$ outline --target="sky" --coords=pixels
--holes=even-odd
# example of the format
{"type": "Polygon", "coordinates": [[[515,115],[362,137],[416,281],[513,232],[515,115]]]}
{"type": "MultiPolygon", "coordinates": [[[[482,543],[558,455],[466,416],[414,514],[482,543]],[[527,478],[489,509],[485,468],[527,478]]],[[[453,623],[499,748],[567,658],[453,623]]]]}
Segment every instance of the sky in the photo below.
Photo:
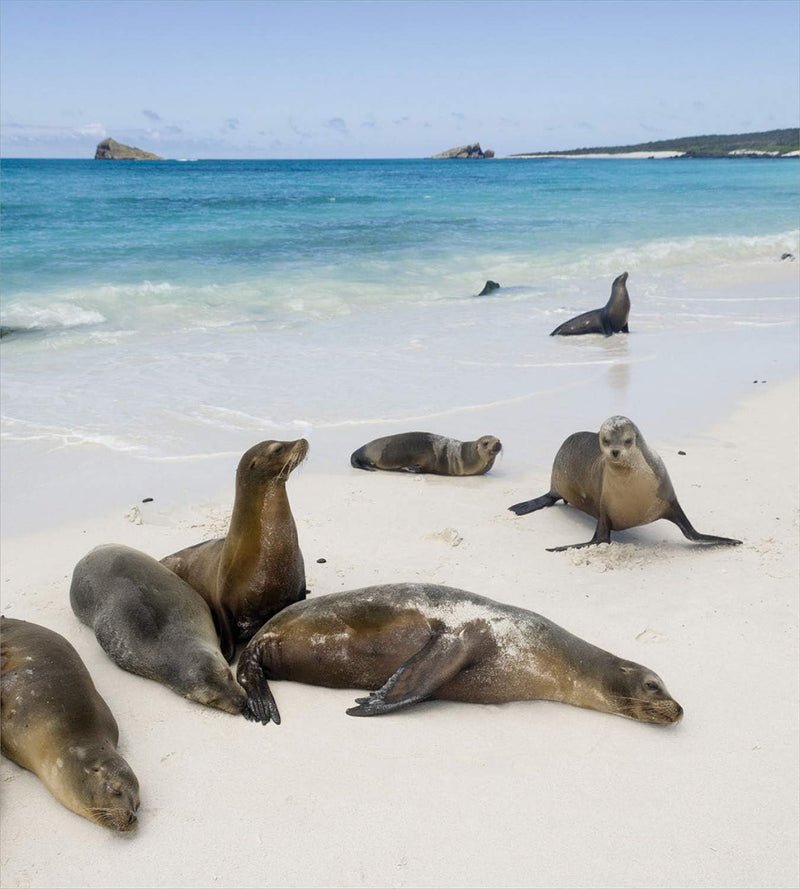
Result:
{"type": "Polygon", "coordinates": [[[106,136],[172,158],[323,158],[422,157],[475,141],[502,154],[627,144],[699,134],[753,132],[800,124],[800,3],[794,0],[369,0],[29,0],[1,0],[0,5],[0,153],[6,157],[92,158],[97,143],[106,136]]]}

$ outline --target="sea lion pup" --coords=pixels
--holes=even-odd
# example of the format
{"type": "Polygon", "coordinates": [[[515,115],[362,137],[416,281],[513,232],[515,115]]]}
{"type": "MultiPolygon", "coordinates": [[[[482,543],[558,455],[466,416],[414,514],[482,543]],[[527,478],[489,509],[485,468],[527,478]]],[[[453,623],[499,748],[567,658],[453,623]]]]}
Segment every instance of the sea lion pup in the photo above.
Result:
{"type": "Polygon", "coordinates": [[[664,463],[647,445],[636,425],[625,416],[612,416],[603,423],[598,434],[586,431],[574,433],[565,440],[556,455],[552,468],[550,492],[534,499],[508,507],[519,516],[555,504],[560,498],[597,519],[597,525],[592,539],[588,542],[550,548],[549,551],[559,551],[610,542],[610,533],[645,524],[664,518],[675,523],[689,540],[713,544],[738,545],[740,540],[699,533],[692,525],[679,504],[664,463]]]}
{"type": "Polygon", "coordinates": [[[382,715],[429,698],[476,703],[500,703],[518,700],[553,700],[655,723],[675,723],[682,717],[682,707],[670,697],[659,677],[646,668],[603,651],[535,613],[455,588],[423,583],[404,583],[376,586],[323,596],[298,603],[277,614],[252,638],[239,659],[238,675],[249,696],[245,716],[252,721],[280,723],[280,717],[268,685],[268,679],[284,679],[335,688],[377,689],[346,711],[350,716],[382,715]]]}
{"type": "Polygon", "coordinates": [[[121,545],[104,545],[96,548],[78,562],[74,570],[70,591],[70,602],[76,617],[93,629],[100,646],[118,666],[132,673],[157,681],[190,700],[234,714],[242,713],[247,695],[233,677],[221,652],[209,606],[197,592],[157,560],[137,550],[121,545]]]}
{"type": "Polygon", "coordinates": [[[135,829],[140,801],[138,781],[129,765],[117,752],[118,726],[108,706],[96,689],[89,673],[77,652],[63,636],[40,625],[20,620],[1,617],[0,622],[0,731],[2,753],[17,764],[35,773],[59,802],[75,813],[102,826],[124,833],[135,829]]]}
{"type": "Polygon", "coordinates": [[[378,438],[364,445],[351,455],[351,465],[355,468],[371,471],[378,469],[392,471],[402,471],[453,476],[467,476],[484,474],[489,471],[502,447],[500,440],[489,434],[474,441],[463,442],[427,432],[409,432],[378,438]]]}
{"type": "Polygon", "coordinates": [[[303,558],[299,547],[296,528],[285,487],[289,475],[306,457],[309,445],[305,438],[294,441],[264,441],[247,450],[238,463],[233,511],[227,537],[200,543],[164,557],[161,562],[199,592],[209,605],[217,625],[223,655],[228,662],[233,659],[236,641],[249,639],[268,618],[289,604],[304,599],[307,594],[303,558]]]}
{"type": "Polygon", "coordinates": [[[586,312],[559,325],[550,335],[559,335],[566,336],[593,333],[602,333],[607,336],[617,332],[629,333],[628,319],[630,308],[630,300],[626,285],[628,273],[624,272],[613,281],[610,298],[604,307],[586,312]]]}

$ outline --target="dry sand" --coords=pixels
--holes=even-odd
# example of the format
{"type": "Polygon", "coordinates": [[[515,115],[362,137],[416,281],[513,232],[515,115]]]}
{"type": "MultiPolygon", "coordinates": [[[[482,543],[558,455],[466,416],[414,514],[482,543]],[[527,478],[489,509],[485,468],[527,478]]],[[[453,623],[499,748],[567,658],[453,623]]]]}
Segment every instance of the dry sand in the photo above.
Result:
{"type": "MultiPolygon", "coordinates": [[[[726,421],[687,440],[647,440],[664,458],[684,508],[698,530],[743,538],[737,549],[694,546],[666,521],[617,535],[611,545],[553,555],[545,547],[589,539],[594,523],[564,505],[517,519],[507,505],[546,491],[550,466],[538,465],[519,478],[504,472],[502,460],[485,478],[457,479],[359,472],[346,465],[333,474],[315,470],[314,453],[288,484],[313,595],[403,579],[455,585],[539,612],[604,649],[654,668],[686,711],[682,724],[664,728],[549,702],[522,702],[495,707],[431,701],[383,718],[353,719],[344,714],[356,693],[273,682],[284,723],[265,727],[185,701],[165,688],[116,668],[68,608],[71,568],[93,545],[122,542],[158,557],[225,530],[233,488],[216,500],[164,511],[157,502],[3,542],[3,613],[44,624],[66,635],[78,649],[121,727],[120,749],[139,776],[142,798],[138,831],[127,837],[107,832],[61,807],[34,776],[5,759],[0,764],[0,871],[3,887],[296,886],[613,886],[792,887],[798,879],[798,381],[758,386],[726,421]]],[[[197,499],[212,495],[198,474],[197,499]]]]}

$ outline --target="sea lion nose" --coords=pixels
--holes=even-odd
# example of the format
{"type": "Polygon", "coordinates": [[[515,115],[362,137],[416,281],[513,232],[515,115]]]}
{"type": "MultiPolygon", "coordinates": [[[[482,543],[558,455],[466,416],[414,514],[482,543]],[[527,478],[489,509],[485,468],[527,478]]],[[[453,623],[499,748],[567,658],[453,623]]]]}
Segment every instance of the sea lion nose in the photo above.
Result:
{"type": "Polygon", "coordinates": [[[620,453],[619,449],[612,449],[611,453],[614,458],[618,458],[620,453]]]}

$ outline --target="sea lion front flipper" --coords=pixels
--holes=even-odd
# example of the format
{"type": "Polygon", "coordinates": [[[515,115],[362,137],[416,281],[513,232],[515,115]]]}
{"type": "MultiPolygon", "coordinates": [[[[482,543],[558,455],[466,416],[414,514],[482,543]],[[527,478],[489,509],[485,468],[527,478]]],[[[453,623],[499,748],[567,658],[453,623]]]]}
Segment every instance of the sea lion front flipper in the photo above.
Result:
{"type": "Polygon", "coordinates": [[[587,542],[550,548],[545,548],[551,552],[560,552],[572,549],[584,548],[602,543],[611,543],[610,539],[611,525],[609,517],[606,513],[601,513],[592,539],[587,542]]]}
{"type": "Polygon", "coordinates": [[[247,720],[257,722],[265,725],[272,721],[278,726],[282,721],[275,701],[267,682],[266,674],[258,659],[257,650],[248,648],[242,654],[237,672],[237,680],[247,693],[247,701],[243,714],[247,720]]]}
{"type": "Polygon", "coordinates": [[[625,333],[629,333],[629,327],[627,321],[624,326],[620,329],[620,331],[625,333]]]}
{"type": "Polygon", "coordinates": [[[507,508],[519,516],[553,505],[562,498],[558,495],[549,492],[531,500],[518,503],[507,508]]]}
{"type": "Polygon", "coordinates": [[[700,533],[694,528],[678,502],[675,500],[671,507],[669,514],[665,514],[663,517],[675,523],[680,529],[686,538],[694,542],[702,542],[712,544],[733,546],[739,545],[743,542],[741,540],[700,533]]]}
{"type": "Polygon", "coordinates": [[[474,657],[476,650],[475,639],[466,638],[464,631],[457,635],[443,632],[433,636],[422,649],[401,665],[385,684],[378,690],[356,701],[358,706],[350,708],[345,712],[352,716],[368,716],[384,714],[426,699],[463,669],[474,657]]]}

